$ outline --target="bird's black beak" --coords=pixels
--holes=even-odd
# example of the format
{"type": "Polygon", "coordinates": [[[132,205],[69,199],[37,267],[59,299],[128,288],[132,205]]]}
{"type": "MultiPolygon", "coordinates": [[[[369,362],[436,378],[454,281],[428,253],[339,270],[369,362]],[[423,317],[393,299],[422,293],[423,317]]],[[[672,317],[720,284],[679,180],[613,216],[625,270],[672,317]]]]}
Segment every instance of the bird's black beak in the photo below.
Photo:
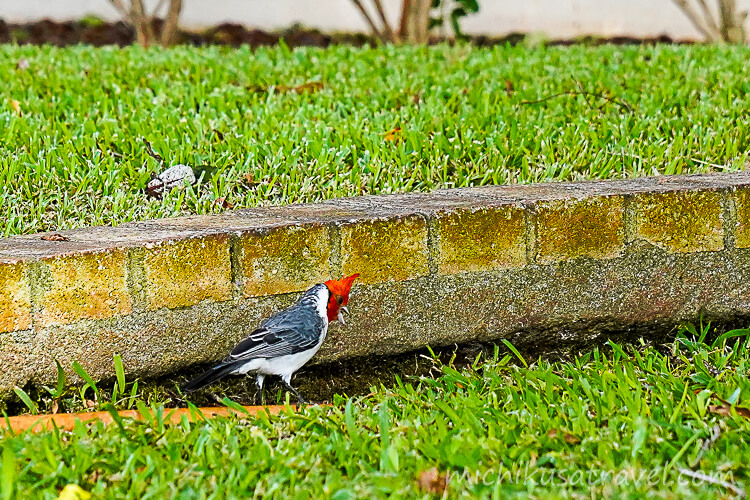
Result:
{"type": "Polygon", "coordinates": [[[343,325],[345,325],[346,324],[344,320],[344,313],[349,314],[348,307],[344,306],[340,308],[337,318],[339,322],[343,325]]]}

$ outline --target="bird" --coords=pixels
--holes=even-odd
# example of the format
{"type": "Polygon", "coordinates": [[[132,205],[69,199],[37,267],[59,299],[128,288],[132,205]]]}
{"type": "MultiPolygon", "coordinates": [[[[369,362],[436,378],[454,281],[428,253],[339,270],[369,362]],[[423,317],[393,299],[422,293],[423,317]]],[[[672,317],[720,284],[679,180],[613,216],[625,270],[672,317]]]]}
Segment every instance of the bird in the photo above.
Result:
{"type": "Polygon", "coordinates": [[[205,387],[229,375],[244,375],[255,374],[258,388],[263,401],[263,386],[266,375],[279,375],[287,390],[295,395],[299,403],[308,403],[291,384],[292,375],[317,353],[325,339],[330,322],[337,320],[345,325],[344,313],[348,313],[349,295],[353,282],[360,274],[354,274],[337,280],[331,280],[314,285],[305,292],[294,305],[273,315],[262,322],[259,327],[238,343],[223,360],[202,374],[184,384],[181,389],[185,395],[205,387]]]}

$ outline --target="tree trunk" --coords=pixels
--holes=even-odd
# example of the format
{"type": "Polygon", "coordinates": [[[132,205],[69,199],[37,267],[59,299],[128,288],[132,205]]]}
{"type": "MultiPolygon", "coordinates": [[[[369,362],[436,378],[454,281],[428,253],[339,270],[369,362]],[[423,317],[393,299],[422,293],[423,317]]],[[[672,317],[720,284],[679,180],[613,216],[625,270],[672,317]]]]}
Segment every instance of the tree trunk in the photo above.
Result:
{"type": "Polygon", "coordinates": [[[744,28],[747,12],[739,12],[736,0],[716,0],[718,11],[718,19],[716,19],[716,10],[709,7],[707,0],[695,0],[699,7],[694,6],[691,0],[672,0],[688,18],[697,30],[706,37],[707,41],[715,42],[746,43],[746,33],[744,28]]]}
{"type": "Polygon", "coordinates": [[[745,32],[743,25],[747,13],[740,13],[737,9],[736,0],[719,0],[719,15],[720,19],[721,33],[723,40],[732,43],[744,43],[746,39],[745,32]]]}
{"type": "Polygon", "coordinates": [[[170,0],[169,9],[163,25],[160,42],[162,46],[169,46],[175,43],[175,40],[177,32],[179,17],[182,6],[182,0],[170,0]]]}
{"type": "Polygon", "coordinates": [[[182,0],[169,0],[168,10],[158,38],[154,31],[154,19],[162,4],[161,0],[152,14],[147,11],[142,0],[110,0],[111,4],[120,12],[124,21],[132,26],[136,33],[137,43],[145,47],[158,43],[163,46],[169,46],[175,42],[182,5],[182,0]]]}
{"type": "Polygon", "coordinates": [[[136,32],[138,43],[146,48],[154,44],[154,35],[151,20],[151,16],[147,16],[142,0],[131,0],[131,22],[136,32]]]}
{"type": "Polygon", "coordinates": [[[370,15],[362,0],[352,0],[355,6],[361,13],[371,30],[381,43],[398,43],[421,44],[427,43],[430,24],[430,14],[433,0],[402,0],[402,6],[399,27],[394,31],[387,19],[383,5],[382,0],[372,0],[372,4],[377,15],[377,19],[370,15]]]}
{"type": "Polygon", "coordinates": [[[428,36],[431,4],[431,0],[403,0],[402,10],[402,14],[399,33],[401,40],[411,44],[423,44],[428,42],[428,36]]]}

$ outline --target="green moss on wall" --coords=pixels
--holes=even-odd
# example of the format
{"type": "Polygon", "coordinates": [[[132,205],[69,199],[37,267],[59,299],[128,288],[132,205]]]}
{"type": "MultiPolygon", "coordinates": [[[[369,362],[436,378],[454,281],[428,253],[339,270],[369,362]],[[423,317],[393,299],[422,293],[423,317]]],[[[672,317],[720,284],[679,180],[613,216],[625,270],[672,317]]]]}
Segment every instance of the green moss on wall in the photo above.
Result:
{"type": "Polygon", "coordinates": [[[360,272],[358,283],[373,283],[405,280],[428,274],[428,254],[427,241],[428,231],[425,219],[419,216],[412,216],[402,219],[397,219],[362,221],[341,226],[342,267],[344,276],[360,272]]]}
{"type": "Polygon", "coordinates": [[[31,309],[29,284],[24,273],[25,267],[21,262],[12,264],[0,264],[0,332],[5,332],[29,329],[31,325],[31,309]]]}
{"type": "Polygon", "coordinates": [[[624,205],[622,196],[605,197],[601,196],[575,200],[558,200],[539,204],[537,223],[538,257],[539,263],[549,263],[562,260],[569,260],[582,256],[594,258],[610,258],[620,255],[624,245],[624,205]]]}
{"type": "Polygon", "coordinates": [[[636,218],[636,236],[668,251],[679,253],[713,251],[718,251],[724,249],[723,234],[721,194],[715,191],[683,191],[677,192],[642,194],[634,195],[636,218]]]}
{"type": "Polygon", "coordinates": [[[262,296],[301,291],[316,283],[320,283],[333,277],[329,264],[329,257],[332,250],[329,239],[328,228],[322,225],[294,226],[278,228],[262,233],[253,233],[242,237],[240,241],[240,264],[243,274],[245,296],[262,296]]]}
{"type": "Polygon", "coordinates": [[[443,274],[452,274],[463,272],[491,270],[500,267],[518,267],[525,264],[526,247],[525,242],[524,214],[521,208],[511,205],[504,207],[473,210],[467,209],[437,216],[436,224],[439,240],[439,272],[443,274]]]}

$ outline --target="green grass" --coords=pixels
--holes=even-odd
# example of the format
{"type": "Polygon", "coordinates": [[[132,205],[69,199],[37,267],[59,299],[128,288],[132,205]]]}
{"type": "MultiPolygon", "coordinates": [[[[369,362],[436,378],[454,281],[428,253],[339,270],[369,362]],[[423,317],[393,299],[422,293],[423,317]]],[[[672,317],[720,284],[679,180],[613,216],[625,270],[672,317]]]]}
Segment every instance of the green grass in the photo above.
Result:
{"type": "MultiPolygon", "coordinates": [[[[9,235],[225,209],[214,201],[223,197],[237,207],[319,200],[333,197],[503,183],[627,177],[743,168],[748,157],[750,83],[745,76],[749,48],[705,46],[518,48],[477,49],[465,47],[299,50],[272,49],[178,48],[170,50],[2,47],[0,58],[0,235],[9,235]],[[141,190],[159,165],[145,153],[144,138],[171,164],[210,165],[200,185],[172,192],[161,200],[147,199],[141,190]],[[310,82],[323,82],[298,93],[288,89],[310,82]],[[583,90],[609,98],[563,94],[583,90]],[[16,69],[20,58],[29,60],[29,69],[16,69]]],[[[375,387],[371,396],[355,399],[336,397],[334,409],[311,407],[303,413],[255,420],[218,419],[209,423],[164,426],[157,416],[152,422],[0,437],[0,498],[55,498],[66,484],[77,484],[98,496],[140,498],[245,498],[253,496],[314,498],[420,497],[417,477],[434,466],[449,476],[451,497],[533,496],[710,497],[735,494],[725,485],[689,477],[697,472],[746,490],[749,482],[750,422],[742,408],[750,407],[748,340],[682,343],[670,351],[612,346],[563,362],[518,360],[515,353],[479,361],[471,368],[438,364],[439,378],[407,378],[393,387],[375,387]]],[[[143,405],[119,372],[111,397],[123,406],[143,405]]],[[[92,383],[80,388],[80,402],[103,390],[92,383]]],[[[52,398],[64,389],[49,388],[52,398]]]]}
{"type": "Polygon", "coordinates": [[[1,46],[0,57],[0,236],[222,210],[221,197],[237,207],[316,201],[333,197],[503,183],[609,178],[740,169],[745,165],[750,134],[750,82],[746,77],[747,47],[700,46],[508,48],[480,49],[465,46],[306,49],[228,49],[223,47],[162,49],[1,46]],[[161,167],[147,155],[142,140],[148,139],[169,164],[211,165],[199,186],[171,193],[162,200],[146,199],[142,191],[150,176],[161,167]],[[297,93],[289,88],[318,81],[323,88],[297,93]],[[582,90],[610,98],[565,94],[582,90]],[[21,58],[31,63],[28,69],[17,69],[21,58]]]}
{"type": "Polygon", "coordinates": [[[333,408],[309,407],[305,412],[253,419],[219,419],[208,422],[164,426],[160,407],[146,424],[131,422],[36,435],[28,433],[1,438],[2,458],[1,488],[5,498],[54,498],[67,484],[76,484],[98,497],[127,498],[425,498],[430,495],[419,487],[418,477],[434,467],[449,478],[448,491],[451,498],[502,498],[513,496],[538,498],[603,497],[634,498],[733,497],[750,486],[750,417],[744,408],[750,405],[750,362],[748,330],[733,331],[710,344],[704,343],[708,327],[667,347],[609,345],[565,362],[524,360],[529,366],[517,362],[515,353],[498,354],[461,368],[436,362],[440,376],[403,379],[392,388],[376,387],[369,397],[355,399],[337,398],[333,408]]]}

